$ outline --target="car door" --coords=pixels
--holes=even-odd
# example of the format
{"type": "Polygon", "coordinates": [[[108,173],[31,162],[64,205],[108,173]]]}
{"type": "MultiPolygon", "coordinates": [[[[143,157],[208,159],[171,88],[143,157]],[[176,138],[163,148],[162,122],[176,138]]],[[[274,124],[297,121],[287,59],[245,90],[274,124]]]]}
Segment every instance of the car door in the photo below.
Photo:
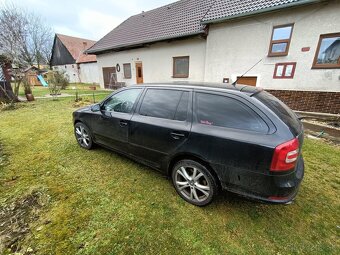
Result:
{"type": "Polygon", "coordinates": [[[100,144],[104,145],[113,149],[128,153],[128,138],[129,126],[133,111],[137,101],[143,90],[142,88],[133,88],[121,91],[113,95],[107,99],[101,104],[100,111],[95,114],[92,120],[92,127],[96,142],[100,144]]]}
{"type": "Polygon", "coordinates": [[[143,161],[158,168],[164,159],[176,152],[180,147],[184,145],[188,138],[191,127],[192,111],[192,91],[183,89],[161,88],[148,88],[144,93],[143,98],[131,120],[131,127],[129,137],[129,142],[131,149],[131,153],[136,157],[143,161]]]}

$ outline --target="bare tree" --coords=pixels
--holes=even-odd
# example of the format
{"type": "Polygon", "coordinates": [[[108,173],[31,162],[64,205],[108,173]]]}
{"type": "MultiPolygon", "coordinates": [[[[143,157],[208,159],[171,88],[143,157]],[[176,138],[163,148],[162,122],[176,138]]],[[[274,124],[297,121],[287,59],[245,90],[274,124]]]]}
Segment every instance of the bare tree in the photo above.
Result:
{"type": "Polygon", "coordinates": [[[49,54],[47,54],[48,50],[51,51],[52,46],[53,34],[52,29],[38,16],[36,14],[20,8],[11,3],[8,2],[0,6],[0,51],[11,60],[13,66],[15,67],[12,73],[16,81],[14,88],[14,92],[17,97],[20,85],[23,78],[23,70],[28,67],[34,64],[40,65],[49,63],[49,54]]]}
{"type": "Polygon", "coordinates": [[[31,48],[31,51],[35,61],[39,68],[40,64],[49,64],[53,41],[53,32],[51,28],[47,25],[44,22],[39,16],[33,15],[30,20],[28,27],[30,33],[29,40],[30,40],[29,44],[31,48]]]}

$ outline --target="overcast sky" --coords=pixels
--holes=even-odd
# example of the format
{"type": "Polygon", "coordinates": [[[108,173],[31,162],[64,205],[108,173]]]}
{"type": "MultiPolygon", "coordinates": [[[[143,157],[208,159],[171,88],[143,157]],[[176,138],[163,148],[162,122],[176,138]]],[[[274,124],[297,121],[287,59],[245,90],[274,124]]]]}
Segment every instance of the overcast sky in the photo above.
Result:
{"type": "Polygon", "coordinates": [[[28,10],[32,11],[41,16],[49,23],[54,30],[58,33],[95,40],[98,40],[130,16],[170,3],[177,1],[175,0],[105,0],[96,0],[94,1],[84,0],[5,0],[0,0],[0,4],[7,2],[11,2],[28,10]]]}

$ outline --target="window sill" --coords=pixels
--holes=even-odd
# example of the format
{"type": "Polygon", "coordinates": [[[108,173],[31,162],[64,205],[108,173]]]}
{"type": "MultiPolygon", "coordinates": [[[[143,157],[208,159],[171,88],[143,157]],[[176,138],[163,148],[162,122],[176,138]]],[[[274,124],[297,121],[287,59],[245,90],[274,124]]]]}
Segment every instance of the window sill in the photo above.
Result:
{"type": "Polygon", "coordinates": [[[276,53],[278,54],[272,53],[270,53],[266,56],[269,57],[277,57],[288,56],[288,53],[276,53]]]}
{"type": "Polygon", "coordinates": [[[310,69],[340,69],[340,65],[330,65],[326,66],[328,65],[323,66],[319,65],[315,65],[310,69]]]}
{"type": "Polygon", "coordinates": [[[172,76],[172,78],[189,78],[189,76],[172,76]]]}
{"type": "Polygon", "coordinates": [[[294,79],[294,77],[273,77],[273,79],[294,79]]]}

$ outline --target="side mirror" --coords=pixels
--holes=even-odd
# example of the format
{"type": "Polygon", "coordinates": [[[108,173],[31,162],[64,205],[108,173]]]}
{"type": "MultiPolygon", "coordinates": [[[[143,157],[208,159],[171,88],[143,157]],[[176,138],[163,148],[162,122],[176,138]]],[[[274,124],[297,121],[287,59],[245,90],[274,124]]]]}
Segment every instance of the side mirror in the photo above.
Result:
{"type": "Polygon", "coordinates": [[[91,106],[91,111],[93,112],[97,112],[101,110],[100,104],[96,104],[91,106]]]}

